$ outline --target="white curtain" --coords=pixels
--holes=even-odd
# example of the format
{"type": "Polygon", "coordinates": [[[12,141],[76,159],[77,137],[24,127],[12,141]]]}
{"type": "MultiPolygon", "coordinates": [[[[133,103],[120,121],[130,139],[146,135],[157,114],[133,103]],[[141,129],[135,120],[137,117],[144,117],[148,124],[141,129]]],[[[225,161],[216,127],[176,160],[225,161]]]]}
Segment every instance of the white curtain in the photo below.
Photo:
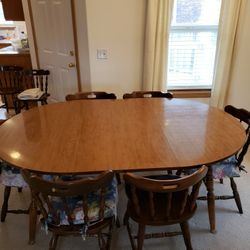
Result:
{"type": "Polygon", "coordinates": [[[228,87],[229,87],[230,75],[232,64],[232,59],[234,47],[237,28],[239,18],[240,8],[243,0],[222,0],[221,13],[220,18],[218,38],[217,46],[217,50],[215,62],[215,67],[213,83],[212,92],[210,103],[212,106],[216,106],[222,109],[224,105],[228,87]]]}
{"type": "Polygon", "coordinates": [[[173,4],[173,0],[148,0],[147,4],[146,23],[145,34],[144,63],[143,74],[143,90],[156,90],[165,91],[166,89],[167,68],[168,48],[168,42],[172,13],[173,4]]]}

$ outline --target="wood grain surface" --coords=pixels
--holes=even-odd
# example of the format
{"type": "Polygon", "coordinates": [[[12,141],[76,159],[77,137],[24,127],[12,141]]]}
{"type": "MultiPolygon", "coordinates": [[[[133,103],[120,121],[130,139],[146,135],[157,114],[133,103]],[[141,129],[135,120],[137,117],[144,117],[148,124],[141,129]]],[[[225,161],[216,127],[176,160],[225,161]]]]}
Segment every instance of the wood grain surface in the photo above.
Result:
{"type": "Polygon", "coordinates": [[[245,139],[244,129],[238,121],[225,112],[201,103],[179,99],[150,98],[142,99],[112,100],[83,100],[46,105],[26,111],[10,119],[0,127],[0,158],[15,166],[43,172],[66,173],[73,173],[96,172],[110,169],[119,172],[130,170],[173,169],[213,163],[232,155],[240,149],[245,139]]]}

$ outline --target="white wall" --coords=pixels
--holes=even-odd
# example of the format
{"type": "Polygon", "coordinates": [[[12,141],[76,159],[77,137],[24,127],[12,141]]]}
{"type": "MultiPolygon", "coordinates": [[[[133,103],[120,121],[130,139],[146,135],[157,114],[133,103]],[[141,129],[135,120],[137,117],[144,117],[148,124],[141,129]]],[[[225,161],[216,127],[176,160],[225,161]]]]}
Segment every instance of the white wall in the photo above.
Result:
{"type": "Polygon", "coordinates": [[[235,48],[234,59],[231,78],[226,103],[230,104],[250,110],[250,45],[250,14],[249,16],[250,10],[250,1],[243,1],[243,5],[241,9],[239,24],[239,28],[237,32],[237,36],[235,48]]]}
{"type": "Polygon", "coordinates": [[[141,89],[142,77],[142,65],[143,55],[144,33],[145,9],[146,0],[86,0],[88,38],[90,65],[91,84],[92,90],[103,90],[109,92],[115,92],[119,98],[123,93],[141,89]],[[108,49],[108,60],[101,60],[96,58],[98,48],[108,49]]]}

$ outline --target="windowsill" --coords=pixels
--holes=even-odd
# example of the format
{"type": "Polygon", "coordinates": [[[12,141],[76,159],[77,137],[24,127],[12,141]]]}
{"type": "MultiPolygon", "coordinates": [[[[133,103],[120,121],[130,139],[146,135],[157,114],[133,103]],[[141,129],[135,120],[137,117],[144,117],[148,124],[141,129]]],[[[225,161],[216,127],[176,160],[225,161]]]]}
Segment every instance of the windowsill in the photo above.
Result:
{"type": "Polygon", "coordinates": [[[211,97],[211,89],[168,89],[168,91],[172,93],[175,98],[207,98],[211,97]]]}

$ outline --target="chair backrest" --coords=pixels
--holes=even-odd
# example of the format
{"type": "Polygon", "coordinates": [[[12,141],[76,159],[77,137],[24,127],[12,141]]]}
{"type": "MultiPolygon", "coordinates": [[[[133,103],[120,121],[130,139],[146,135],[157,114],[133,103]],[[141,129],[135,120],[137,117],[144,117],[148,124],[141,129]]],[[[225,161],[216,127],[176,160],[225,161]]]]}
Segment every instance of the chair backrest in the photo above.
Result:
{"type": "Polygon", "coordinates": [[[17,93],[21,91],[22,89],[21,83],[21,79],[20,72],[21,72],[23,68],[19,66],[0,66],[0,93],[3,94],[8,94],[17,93]]]}
{"type": "Polygon", "coordinates": [[[109,93],[98,91],[94,91],[92,92],[81,92],[74,94],[70,94],[65,97],[66,101],[80,100],[85,99],[93,100],[98,99],[116,99],[116,95],[113,93],[109,93]]]}
{"type": "Polygon", "coordinates": [[[144,219],[143,217],[150,218],[151,222],[161,221],[167,223],[167,221],[182,219],[182,218],[193,214],[196,208],[196,201],[202,180],[207,172],[207,166],[203,166],[191,175],[178,179],[164,180],[156,180],[147,178],[130,173],[123,174],[126,187],[126,192],[130,203],[135,211],[137,218],[144,219]],[[192,187],[192,190],[188,189],[192,187]]]}
{"type": "Polygon", "coordinates": [[[1,120],[0,118],[0,125],[1,125],[7,120],[1,120]]]}
{"type": "Polygon", "coordinates": [[[69,225],[73,226],[74,217],[73,214],[72,199],[77,197],[82,203],[82,208],[84,215],[84,223],[88,224],[89,220],[88,215],[89,208],[88,203],[88,196],[89,194],[99,190],[100,192],[99,199],[95,200],[99,205],[99,220],[104,220],[105,202],[105,192],[108,186],[112,181],[114,175],[112,171],[107,171],[102,173],[96,177],[90,178],[85,178],[77,180],[68,181],[64,181],[60,179],[52,181],[45,180],[40,176],[28,170],[22,170],[21,172],[25,180],[29,185],[31,189],[34,198],[42,214],[44,219],[47,220],[49,215],[52,216],[50,223],[59,225],[60,221],[60,216],[57,211],[58,211],[58,203],[53,202],[53,197],[59,198],[61,203],[60,207],[67,216],[67,218],[69,225]]]}
{"type": "Polygon", "coordinates": [[[50,71],[48,70],[39,69],[34,69],[32,70],[27,70],[23,71],[22,79],[24,87],[24,89],[33,88],[38,88],[46,94],[48,93],[48,77],[50,73],[50,71]]]}
{"type": "Polygon", "coordinates": [[[164,93],[159,91],[135,91],[131,93],[127,93],[123,95],[123,99],[134,98],[166,98],[170,99],[174,97],[173,96],[172,93],[168,92],[164,93]]]}
{"type": "Polygon", "coordinates": [[[237,161],[237,165],[240,166],[243,160],[246,153],[247,153],[250,142],[250,112],[244,109],[239,109],[231,105],[226,105],[228,106],[225,106],[224,110],[231,115],[240,120],[240,122],[245,123],[245,130],[247,135],[247,139],[241,150],[237,153],[236,157],[237,161]]]}

